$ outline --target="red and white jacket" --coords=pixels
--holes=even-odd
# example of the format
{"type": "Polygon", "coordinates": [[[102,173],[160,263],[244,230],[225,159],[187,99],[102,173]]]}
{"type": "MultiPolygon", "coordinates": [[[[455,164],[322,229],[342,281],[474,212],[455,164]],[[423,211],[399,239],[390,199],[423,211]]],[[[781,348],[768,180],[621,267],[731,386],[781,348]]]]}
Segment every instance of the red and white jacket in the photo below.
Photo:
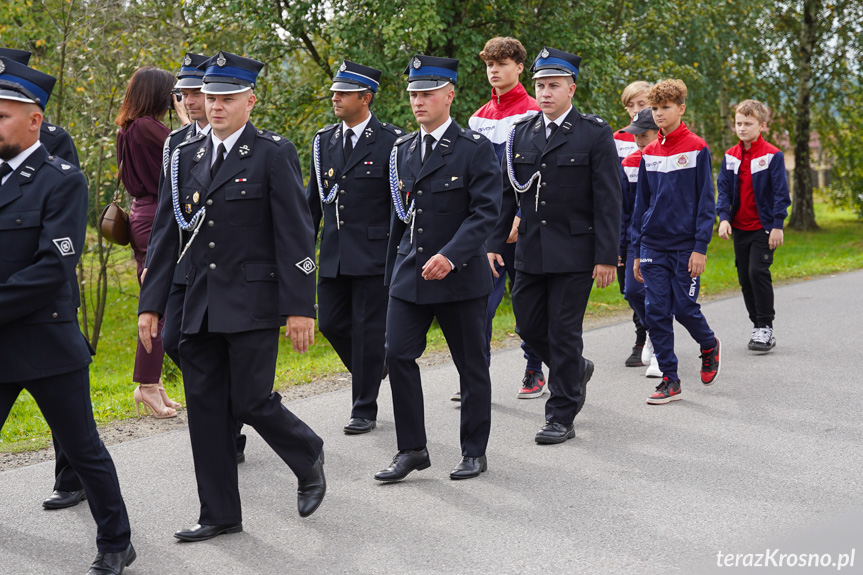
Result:
{"type": "Polygon", "coordinates": [[[499,160],[503,157],[506,140],[513,125],[517,121],[541,110],[535,98],[529,95],[520,83],[502,96],[497,96],[493,88],[490,101],[474,113],[469,120],[469,128],[487,137],[493,144],[499,160]]]}
{"type": "Polygon", "coordinates": [[[622,129],[613,133],[613,136],[617,150],[618,156],[622,162],[627,157],[638,150],[637,146],[635,142],[634,135],[623,131],[622,129]]]}

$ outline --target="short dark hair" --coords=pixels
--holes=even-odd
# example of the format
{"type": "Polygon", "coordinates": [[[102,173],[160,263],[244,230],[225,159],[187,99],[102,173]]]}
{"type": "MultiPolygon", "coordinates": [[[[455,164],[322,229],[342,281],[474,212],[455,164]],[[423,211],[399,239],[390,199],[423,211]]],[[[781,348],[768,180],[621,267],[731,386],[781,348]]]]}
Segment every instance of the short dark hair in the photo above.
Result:
{"type": "Polygon", "coordinates": [[[142,117],[150,117],[160,120],[168,110],[171,103],[170,98],[176,79],[170,72],[153,66],[145,66],[135,71],[128,84],[123,102],[114,123],[124,130],[135,120],[142,117]]]}
{"type": "Polygon", "coordinates": [[[371,108],[374,102],[375,98],[375,92],[369,89],[365,89],[365,90],[358,92],[357,93],[360,99],[361,99],[367,94],[371,94],[371,99],[369,102],[369,108],[371,108]]]}
{"type": "Polygon", "coordinates": [[[517,64],[524,64],[527,55],[526,50],[520,41],[511,37],[496,37],[487,41],[483,49],[479,55],[484,62],[495,61],[499,62],[507,59],[511,59],[517,64]]]}

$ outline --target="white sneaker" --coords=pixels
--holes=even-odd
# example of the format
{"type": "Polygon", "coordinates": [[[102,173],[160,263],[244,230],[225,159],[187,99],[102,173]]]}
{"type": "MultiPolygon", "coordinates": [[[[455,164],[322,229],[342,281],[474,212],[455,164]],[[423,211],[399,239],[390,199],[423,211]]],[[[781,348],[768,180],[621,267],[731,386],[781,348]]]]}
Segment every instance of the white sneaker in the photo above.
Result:
{"type": "Polygon", "coordinates": [[[763,327],[761,328],[753,328],[753,332],[748,345],[749,350],[762,353],[768,352],[774,348],[776,344],[775,338],[771,327],[763,327]]]}
{"type": "Polygon", "coordinates": [[[642,363],[645,365],[649,365],[652,361],[651,359],[654,355],[654,348],[649,336],[648,336],[642,349],[641,356],[642,363]]]}
{"type": "Polygon", "coordinates": [[[663,374],[658,364],[658,361],[655,354],[651,356],[650,363],[645,373],[645,377],[650,378],[662,378],[663,374]]]}

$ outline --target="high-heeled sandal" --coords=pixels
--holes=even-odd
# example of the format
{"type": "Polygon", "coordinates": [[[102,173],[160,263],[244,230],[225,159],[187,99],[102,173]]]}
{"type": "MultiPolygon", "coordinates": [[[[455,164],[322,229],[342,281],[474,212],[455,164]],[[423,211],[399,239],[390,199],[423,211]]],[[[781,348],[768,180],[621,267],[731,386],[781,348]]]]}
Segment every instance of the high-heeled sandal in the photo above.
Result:
{"type": "Polygon", "coordinates": [[[166,406],[174,409],[178,409],[182,407],[180,403],[172,400],[167,396],[166,391],[161,381],[157,384],[163,402],[166,406]]]}
{"type": "Polygon", "coordinates": [[[177,416],[176,410],[166,406],[162,403],[161,397],[159,397],[159,405],[152,405],[143,395],[141,391],[141,387],[153,387],[159,384],[139,384],[139,387],[134,390],[133,395],[138,416],[141,417],[141,413],[140,404],[142,403],[146,406],[144,409],[144,415],[147,416],[147,408],[149,408],[155,418],[160,419],[173,418],[177,416]]]}

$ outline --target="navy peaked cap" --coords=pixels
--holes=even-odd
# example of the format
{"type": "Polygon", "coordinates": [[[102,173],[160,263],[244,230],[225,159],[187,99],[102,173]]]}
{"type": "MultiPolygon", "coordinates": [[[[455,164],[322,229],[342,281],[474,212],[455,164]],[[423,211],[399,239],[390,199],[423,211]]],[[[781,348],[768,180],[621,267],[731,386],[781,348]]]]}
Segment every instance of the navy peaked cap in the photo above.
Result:
{"type": "Polygon", "coordinates": [[[56,81],[54,77],[31,68],[17,61],[8,58],[0,55],[0,99],[10,100],[28,103],[34,103],[38,105],[44,110],[56,81]]]}

